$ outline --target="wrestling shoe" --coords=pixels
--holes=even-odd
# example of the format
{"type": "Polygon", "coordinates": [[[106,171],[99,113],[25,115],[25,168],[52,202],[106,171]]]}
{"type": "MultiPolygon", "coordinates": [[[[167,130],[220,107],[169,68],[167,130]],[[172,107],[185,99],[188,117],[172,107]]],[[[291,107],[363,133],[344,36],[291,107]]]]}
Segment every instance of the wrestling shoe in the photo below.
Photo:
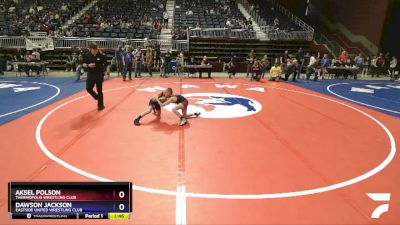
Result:
{"type": "Polygon", "coordinates": [[[182,126],[186,124],[187,124],[187,120],[185,118],[181,118],[181,121],[179,125],[182,126]]]}
{"type": "Polygon", "coordinates": [[[138,118],[137,117],[134,121],[134,125],[139,126],[140,124],[140,119],[138,118]]]}

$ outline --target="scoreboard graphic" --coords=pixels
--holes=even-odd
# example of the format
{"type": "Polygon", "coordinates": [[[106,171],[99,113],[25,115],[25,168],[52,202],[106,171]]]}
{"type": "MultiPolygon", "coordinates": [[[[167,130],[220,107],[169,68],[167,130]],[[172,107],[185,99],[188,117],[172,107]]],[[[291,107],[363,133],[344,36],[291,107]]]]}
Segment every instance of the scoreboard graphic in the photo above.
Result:
{"type": "Polygon", "coordinates": [[[8,209],[12,219],[129,219],[132,212],[132,182],[10,182],[8,189],[9,196],[8,209]]]}

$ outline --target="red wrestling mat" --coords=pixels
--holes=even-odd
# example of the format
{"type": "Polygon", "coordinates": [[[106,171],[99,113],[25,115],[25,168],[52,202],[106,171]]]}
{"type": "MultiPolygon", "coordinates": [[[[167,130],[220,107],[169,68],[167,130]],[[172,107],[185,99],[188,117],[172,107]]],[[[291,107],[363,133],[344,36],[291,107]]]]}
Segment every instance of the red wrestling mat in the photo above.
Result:
{"type": "MultiPolygon", "coordinates": [[[[125,83],[115,79],[104,83],[106,110],[98,112],[94,101],[83,92],[68,98],[0,127],[1,168],[0,191],[0,224],[27,224],[27,221],[11,221],[7,213],[7,181],[134,181],[133,215],[130,221],[96,221],[96,223],[161,224],[395,224],[400,222],[399,160],[395,153],[400,131],[399,119],[351,103],[284,83],[257,83],[244,80],[210,79],[143,79],[125,83]],[[142,119],[139,127],[133,125],[133,119],[147,108],[149,99],[168,86],[189,99],[189,112],[202,111],[201,118],[189,119],[189,124],[183,127],[178,126],[179,119],[171,112],[163,108],[161,118],[149,115],[142,119]],[[366,193],[390,193],[390,201],[374,201],[366,193]],[[389,204],[388,211],[372,219],[374,210],[382,204],[389,204]]],[[[93,221],[70,221],[56,221],[65,224],[93,224],[93,221]]],[[[54,221],[28,221],[33,224],[54,223],[54,221]]]]}

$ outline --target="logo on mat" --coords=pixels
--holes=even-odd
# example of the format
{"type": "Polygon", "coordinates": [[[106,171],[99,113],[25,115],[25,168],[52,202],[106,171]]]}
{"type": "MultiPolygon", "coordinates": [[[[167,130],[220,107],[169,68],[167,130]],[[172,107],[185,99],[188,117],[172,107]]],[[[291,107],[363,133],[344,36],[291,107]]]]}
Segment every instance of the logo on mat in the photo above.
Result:
{"type": "MultiPolygon", "coordinates": [[[[249,116],[258,113],[262,109],[262,105],[258,102],[252,99],[246,97],[235,95],[230,94],[214,93],[191,93],[182,95],[187,98],[189,102],[188,113],[201,112],[201,118],[233,118],[249,116]]],[[[169,105],[165,107],[168,111],[172,111],[173,105],[169,105]]]]}

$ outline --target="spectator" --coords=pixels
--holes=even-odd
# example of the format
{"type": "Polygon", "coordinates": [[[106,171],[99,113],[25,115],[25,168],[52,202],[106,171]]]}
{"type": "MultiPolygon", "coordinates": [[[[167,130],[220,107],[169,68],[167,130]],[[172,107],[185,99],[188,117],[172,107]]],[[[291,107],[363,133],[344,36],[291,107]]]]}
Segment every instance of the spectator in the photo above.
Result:
{"type": "Polygon", "coordinates": [[[23,53],[22,53],[20,48],[18,48],[16,54],[14,56],[14,62],[21,62],[25,61],[25,59],[23,53]]]}
{"type": "Polygon", "coordinates": [[[396,71],[397,73],[400,71],[397,70],[398,66],[398,61],[396,57],[397,56],[393,56],[390,62],[390,77],[392,81],[396,80],[398,78],[398,74],[396,75],[396,71]]]}
{"type": "Polygon", "coordinates": [[[296,58],[295,57],[291,57],[293,58],[288,59],[285,74],[285,80],[287,81],[292,73],[293,75],[293,81],[296,81],[296,77],[298,72],[297,73],[298,66],[298,62],[296,58]]]}
{"type": "MultiPolygon", "coordinates": [[[[7,62],[6,58],[4,54],[3,54],[1,55],[0,56],[0,75],[4,75],[4,70],[8,69],[6,68],[7,66],[6,67],[7,62]]],[[[2,50],[1,47],[0,50],[2,50]]]]}
{"type": "MultiPolygon", "coordinates": [[[[194,57],[191,57],[191,59],[188,63],[188,65],[196,65],[196,63],[194,57]]],[[[193,76],[194,76],[194,75],[196,71],[197,70],[193,68],[189,68],[189,74],[193,76]]]]}
{"type": "MultiPolygon", "coordinates": [[[[203,68],[199,70],[199,76],[202,77],[202,72],[207,72],[208,74],[208,78],[211,78],[211,68],[203,68]]],[[[207,55],[206,57],[204,54],[203,59],[201,63],[202,66],[206,66],[210,65],[207,55]]]]}
{"type": "Polygon", "coordinates": [[[124,52],[121,45],[120,44],[115,52],[114,56],[116,61],[117,71],[117,75],[118,77],[123,74],[123,68],[124,70],[123,62],[123,58],[124,52]]]}
{"type": "Polygon", "coordinates": [[[252,80],[260,81],[261,77],[261,72],[262,74],[261,68],[262,66],[260,61],[256,59],[255,61],[254,59],[254,64],[252,66],[252,71],[253,71],[251,79],[252,80]]]}
{"type": "Polygon", "coordinates": [[[348,54],[346,51],[343,51],[341,55],[339,56],[339,60],[342,66],[343,66],[347,63],[349,59],[349,55],[348,54]]]}
{"type": "Polygon", "coordinates": [[[327,68],[331,66],[332,62],[332,61],[328,56],[328,54],[323,54],[325,55],[321,58],[320,62],[321,70],[321,74],[322,78],[324,78],[324,74],[327,73],[327,68]]]}
{"type": "Polygon", "coordinates": [[[182,66],[185,64],[184,59],[184,55],[182,51],[178,54],[178,55],[176,59],[176,71],[175,69],[174,74],[175,76],[177,71],[178,72],[178,76],[180,76],[183,72],[182,66]]]}
{"type": "Polygon", "coordinates": [[[147,47],[146,54],[146,66],[150,76],[152,77],[153,56],[151,47],[147,47]]]}
{"type": "Polygon", "coordinates": [[[85,54],[85,53],[82,49],[78,48],[76,51],[78,56],[76,71],[75,76],[76,74],[76,81],[79,81],[81,77],[84,73],[86,68],[83,67],[83,57],[85,54]]]}
{"type": "Polygon", "coordinates": [[[304,52],[302,48],[299,48],[297,54],[296,52],[295,57],[298,63],[297,66],[298,64],[297,72],[299,76],[301,75],[304,64],[304,52]]]}
{"type": "Polygon", "coordinates": [[[169,15],[167,11],[164,11],[163,14],[163,25],[167,28],[168,28],[168,24],[169,20],[168,22],[169,18],[169,15]]]}
{"type": "Polygon", "coordinates": [[[360,52],[359,55],[356,56],[354,60],[354,64],[358,69],[357,73],[362,72],[362,68],[364,64],[364,58],[362,54],[360,52]]]}
{"type": "Polygon", "coordinates": [[[155,44],[154,59],[154,66],[155,68],[159,68],[160,67],[161,55],[160,44],[158,43],[155,44]]]}
{"type": "Polygon", "coordinates": [[[228,72],[229,78],[235,78],[236,72],[236,56],[232,55],[230,59],[230,60],[226,66],[228,72]]]}
{"type": "Polygon", "coordinates": [[[283,64],[287,62],[290,58],[288,50],[285,50],[284,54],[280,59],[280,63],[283,64]]]}
{"type": "Polygon", "coordinates": [[[166,75],[166,70],[165,57],[163,54],[160,58],[160,77],[164,77],[164,78],[168,77],[166,75]]]}
{"type": "Polygon", "coordinates": [[[270,81],[279,81],[280,79],[280,78],[282,71],[280,65],[279,67],[279,63],[276,62],[272,68],[271,68],[270,72],[271,76],[270,81]]]}
{"type": "Polygon", "coordinates": [[[252,72],[252,67],[254,63],[254,62],[256,59],[256,57],[254,49],[252,49],[248,55],[246,59],[247,61],[247,73],[246,77],[248,77],[251,72],[251,75],[253,75],[252,72]]]}
{"type": "Polygon", "coordinates": [[[36,62],[40,61],[41,57],[40,59],[40,54],[38,50],[39,49],[34,48],[36,49],[33,49],[33,51],[31,55],[31,61],[36,62]]]}
{"type": "Polygon", "coordinates": [[[140,47],[137,47],[136,51],[134,52],[135,66],[135,78],[141,77],[142,64],[143,56],[142,52],[140,47]]]}
{"type": "Polygon", "coordinates": [[[279,29],[279,25],[280,23],[278,18],[276,17],[273,22],[274,23],[273,28],[275,29],[279,29]]]}
{"type": "Polygon", "coordinates": [[[374,56],[373,57],[371,61],[371,66],[370,70],[371,68],[371,74],[373,78],[376,74],[377,76],[377,60],[378,56],[376,55],[374,56]]]}
{"type": "Polygon", "coordinates": [[[314,74],[314,81],[317,81],[318,77],[315,70],[316,70],[317,64],[317,59],[313,53],[310,58],[309,64],[307,68],[306,77],[307,80],[309,80],[311,75],[314,74]]]}
{"type": "Polygon", "coordinates": [[[168,49],[164,56],[164,61],[165,73],[165,77],[169,76],[169,75],[171,68],[171,54],[169,49],[168,49]]]}
{"type": "Polygon", "coordinates": [[[270,67],[270,62],[267,55],[264,55],[263,59],[261,61],[261,78],[264,78],[265,76],[266,71],[270,69],[271,65],[270,67]]]}
{"type": "Polygon", "coordinates": [[[368,74],[370,70],[371,66],[371,57],[369,56],[368,55],[364,61],[362,72],[362,76],[367,77],[368,74]]]}
{"type": "Polygon", "coordinates": [[[380,53],[376,59],[375,63],[376,67],[376,73],[375,73],[377,76],[378,77],[383,74],[386,73],[385,70],[385,58],[383,54],[384,53],[380,53]]]}
{"type": "Polygon", "coordinates": [[[188,8],[185,14],[189,16],[192,15],[193,15],[193,11],[189,9],[188,8]]]}
{"type": "Polygon", "coordinates": [[[133,79],[131,78],[132,70],[133,60],[132,47],[131,49],[130,45],[124,53],[123,56],[123,64],[124,68],[123,75],[123,82],[124,80],[125,82],[127,73],[129,73],[129,80],[133,79]]]}

